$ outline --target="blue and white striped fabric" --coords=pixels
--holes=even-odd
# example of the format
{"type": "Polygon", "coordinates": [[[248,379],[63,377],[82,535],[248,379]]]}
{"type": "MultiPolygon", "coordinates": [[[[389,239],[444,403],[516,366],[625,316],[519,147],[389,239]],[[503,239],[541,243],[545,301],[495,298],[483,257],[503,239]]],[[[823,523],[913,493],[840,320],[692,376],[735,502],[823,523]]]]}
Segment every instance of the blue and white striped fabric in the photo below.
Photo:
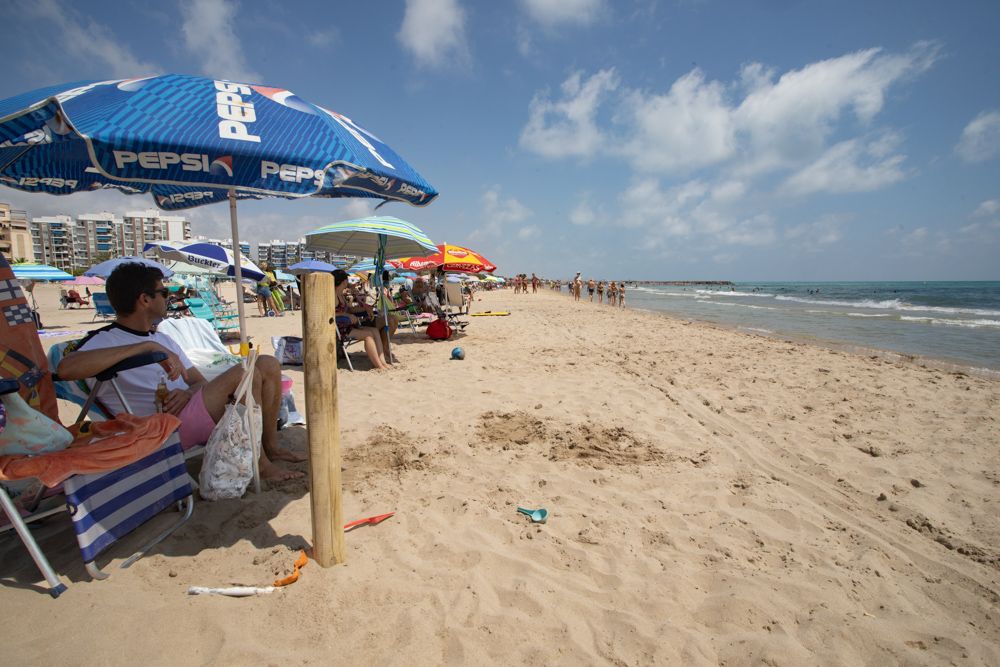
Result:
{"type": "MultiPolygon", "coordinates": [[[[147,243],[144,248],[144,253],[153,255],[167,261],[182,262],[232,277],[235,276],[235,259],[233,253],[228,249],[216,244],[200,242],[177,246],[167,243],[147,243]]],[[[240,259],[242,276],[256,280],[263,280],[265,273],[255,264],[244,256],[240,259]]]]}
{"type": "Polygon", "coordinates": [[[161,209],[182,209],[225,200],[232,189],[238,198],[323,196],[328,197],[364,197],[403,201],[420,206],[431,203],[438,192],[384,142],[343,115],[305,101],[287,90],[254,84],[227,82],[186,75],[167,74],[143,78],[76,83],[47,87],[0,101],[0,183],[23,191],[61,194],[110,188],[133,194],[151,192],[161,209]]]}
{"type": "Polygon", "coordinates": [[[74,280],[72,275],[55,267],[49,265],[32,263],[17,263],[11,265],[15,277],[22,280],[49,281],[65,281],[74,280]]]}
{"type": "Polygon", "coordinates": [[[66,480],[64,487],[77,540],[85,562],[90,563],[105,549],[117,540],[174,503],[178,502],[192,494],[180,445],[179,435],[175,433],[161,448],[152,454],[126,467],[103,474],[76,475],[66,480]]]}
{"type": "Polygon", "coordinates": [[[387,259],[424,255],[428,252],[437,252],[437,247],[421,229],[409,222],[390,216],[373,216],[359,219],[337,222],[323,226],[306,234],[307,249],[324,250],[341,255],[360,257],[375,257],[380,249],[380,236],[384,242],[383,248],[387,259]]]}

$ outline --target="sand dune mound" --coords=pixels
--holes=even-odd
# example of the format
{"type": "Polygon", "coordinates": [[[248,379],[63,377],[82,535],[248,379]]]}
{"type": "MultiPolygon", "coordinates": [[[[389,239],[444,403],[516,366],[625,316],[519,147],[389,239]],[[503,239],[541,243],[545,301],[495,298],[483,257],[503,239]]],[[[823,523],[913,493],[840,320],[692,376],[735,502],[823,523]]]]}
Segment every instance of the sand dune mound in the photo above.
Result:
{"type": "Polygon", "coordinates": [[[488,412],[481,415],[479,427],[480,442],[489,447],[505,450],[528,448],[538,452],[547,452],[547,459],[555,461],[573,461],[595,466],[648,464],[666,460],[665,453],[649,442],[623,426],[610,426],[597,424],[589,421],[579,424],[562,423],[552,419],[544,421],[526,412],[516,411],[512,412],[488,412]]]}

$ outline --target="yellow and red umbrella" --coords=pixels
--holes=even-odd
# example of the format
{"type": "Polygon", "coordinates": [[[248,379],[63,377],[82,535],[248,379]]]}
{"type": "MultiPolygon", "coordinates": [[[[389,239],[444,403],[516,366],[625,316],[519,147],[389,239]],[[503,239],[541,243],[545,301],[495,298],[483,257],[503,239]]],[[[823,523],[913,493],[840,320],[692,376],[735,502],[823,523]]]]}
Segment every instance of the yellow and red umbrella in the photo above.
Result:
{"type": "Polygon", "coordinates": [[[445,243],[437,245],[438,252],[426,257],[412,257],[390,260],[389,263],[396,267],[416,271],[440,268],[447,272],[479,273],[484,272],[492,273],[497,267],[481,255],[469,249],[445,243]]]}

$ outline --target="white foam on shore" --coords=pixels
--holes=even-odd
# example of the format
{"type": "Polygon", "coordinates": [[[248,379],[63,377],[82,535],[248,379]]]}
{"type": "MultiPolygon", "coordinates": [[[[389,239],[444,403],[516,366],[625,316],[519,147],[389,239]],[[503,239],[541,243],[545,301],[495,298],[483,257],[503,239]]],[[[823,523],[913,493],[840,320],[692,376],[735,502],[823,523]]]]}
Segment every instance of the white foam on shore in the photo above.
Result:
{"type": "Polygon", "coordinates": [[[902,321],[910,321],[921,322],[934,325],[958,326],[968,328],[972,328],[993,327],[1000,328],[1000,320],[986,320],[982,319],[968,320],[928,317],[906,316],[902,316],[898,319],[902,321]]]}
{"type": "Polygon", "coordinates": [[[946,307],[938,306],[923,306],[907,303],[898,299],[894,299],[878,301],[867,299],[859,301],[847,301],[808,299],[800,297],[779,295],[774,298],[777,300],[825,306],[834,306],[850,308],[862,308],[905,311],[910,312],[929,312],[962,315],[991,316],[1000,316],[1000,311],[984,309],[946,307]]]}

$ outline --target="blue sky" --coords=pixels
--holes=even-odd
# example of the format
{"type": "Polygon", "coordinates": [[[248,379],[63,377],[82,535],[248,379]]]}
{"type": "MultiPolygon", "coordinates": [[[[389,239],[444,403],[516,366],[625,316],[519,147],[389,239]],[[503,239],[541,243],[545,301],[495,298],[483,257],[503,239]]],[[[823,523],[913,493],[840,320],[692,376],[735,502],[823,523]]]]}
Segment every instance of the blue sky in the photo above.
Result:
{"type": "MultiPolygon", "coordinates": [[[[249,1],[79,2],[7,0],[0,8],[7,63],[0,78],[0,98],[54,83],[177,72],[274,85],[348,116],[389,143],[442,193],[434,204],[420,209],[394,203],[379,210],[417,223],[434,239],[473,247],[495,262],[503,275],[523,271],[568,278],[576,271],[604,278],[773,280],[1000,279],[1000,2],[882,2],[763,0],[758,2],[585,0],[386,0],[364,3],[302,1],[291,4],[249,1]]],[[[240,203],[241,235],[251,240],[292,239],[327,222],[366,215],[372,204],[360,200],[276,200],[240,203]]],[[[104,192],[55,197],[3,189],[0,198],[35,215],[130,210],[152,206],[152,200],[104,192]]],[[[189,210],[196,235],[227,236],[228,210],[220,206],[189,210]]]]}

